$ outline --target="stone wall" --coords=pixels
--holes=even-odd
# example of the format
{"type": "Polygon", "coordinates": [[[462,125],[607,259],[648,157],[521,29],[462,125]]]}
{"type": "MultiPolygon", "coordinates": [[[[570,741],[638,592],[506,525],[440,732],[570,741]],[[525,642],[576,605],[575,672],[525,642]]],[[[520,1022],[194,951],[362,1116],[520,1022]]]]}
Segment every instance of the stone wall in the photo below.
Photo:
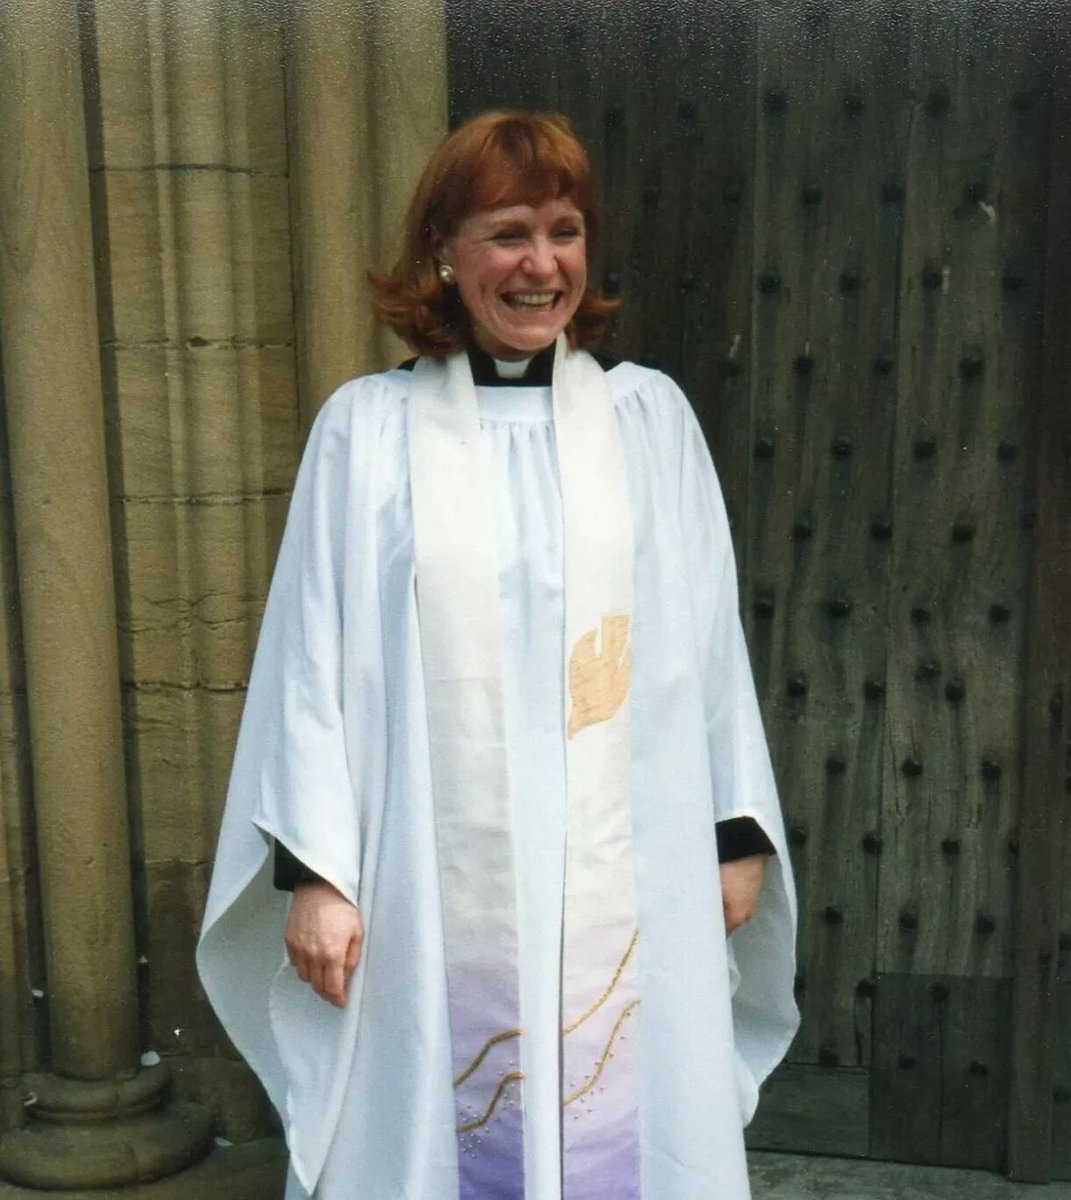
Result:
{"type": "MultiPolygon", "coordinates": [[[[385,7],[350,0],[289,6],[221,0],[104,0],[80,8],[36,0],[0,14],[0,329],[4,386],[0,419],[0,1129],[9,1151],[27,1114],[25,1073],[45,1069],[89,1083],[153,1070],[130,1056],[160,1055],[183,1098],[208,1107],[215,1135],[241,1142],[270,1132],[272,1116],[216,1024],[196,982],[193,955],[253,646],[304,434],[320,402],[344,379],[397,360],[403,349],[372,322],[365,272],[392,259],[397,219],[416,175],[447,124],[443,17],[437,0],[401,0],[385,7]],[[96,954],[65,951],[72,911],[96,913],[93,937],[118,950],[89,991],[130,1014],[127,1030],[82,1028],[73,1040],[88,1066],[57,1062],[56,1047],[68,1043],[62,980],[77,1006],[96,954]],[[67,666],[88,646],[107,647],[94,676],[67,666]],[[62,737],[48,736],[58,713],[79,736],[80,762],[62,737]],[[117,730],[113,754],[91,736],[98,726],[117,730]],[[92,578],[95,606],[79,604],[85,578],[92,578]]],[[[0,1145],[0,1179],[19,1177],[0,1145]]]]}

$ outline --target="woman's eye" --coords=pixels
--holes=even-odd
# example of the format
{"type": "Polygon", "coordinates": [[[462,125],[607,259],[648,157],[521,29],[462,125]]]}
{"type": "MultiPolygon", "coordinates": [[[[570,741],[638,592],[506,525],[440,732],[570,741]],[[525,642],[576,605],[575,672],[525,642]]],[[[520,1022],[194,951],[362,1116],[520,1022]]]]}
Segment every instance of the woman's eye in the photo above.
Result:
{"type": "Polygon", "coordinates": [[[569,226],[557,230],[555,236],[561,240],[573,240],[583,235],[582,231],[579,227],[569,226]]]}
{"type": "Polygon", "coordinates": [[[493,240],[497,242],[502,242],[511,243],[520,240],[522,235],[516,231],[505,230],[496,232],[493,236],[493,240]]]}

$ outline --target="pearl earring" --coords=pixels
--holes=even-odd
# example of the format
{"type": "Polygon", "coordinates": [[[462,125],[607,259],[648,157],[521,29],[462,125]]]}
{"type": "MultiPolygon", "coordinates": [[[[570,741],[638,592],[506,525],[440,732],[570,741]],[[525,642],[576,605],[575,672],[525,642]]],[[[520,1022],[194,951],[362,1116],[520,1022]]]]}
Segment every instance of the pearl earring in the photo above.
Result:
{"type": "Polygon", "coordinates": [[[438,269],[438,274],[440,279],[444,285],[450,285],[454,283],[455,279],[454,269],[448,263],[442,263],[438,269]]]}

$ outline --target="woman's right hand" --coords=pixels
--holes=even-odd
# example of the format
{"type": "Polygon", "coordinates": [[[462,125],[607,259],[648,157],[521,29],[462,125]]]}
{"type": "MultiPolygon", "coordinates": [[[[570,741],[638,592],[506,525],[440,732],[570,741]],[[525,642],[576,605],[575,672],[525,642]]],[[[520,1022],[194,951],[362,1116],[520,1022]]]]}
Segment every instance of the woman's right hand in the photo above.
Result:
{"type": "Polygon", "coordinates": [[[364,937],[363,924],[359,910],[330,883],[319,881],[296,884],[284,935],[288,956],[300,979],[310,984],[317,994],[337,1007],[345,1007],[347,982],[358,964],[364,937]]]}

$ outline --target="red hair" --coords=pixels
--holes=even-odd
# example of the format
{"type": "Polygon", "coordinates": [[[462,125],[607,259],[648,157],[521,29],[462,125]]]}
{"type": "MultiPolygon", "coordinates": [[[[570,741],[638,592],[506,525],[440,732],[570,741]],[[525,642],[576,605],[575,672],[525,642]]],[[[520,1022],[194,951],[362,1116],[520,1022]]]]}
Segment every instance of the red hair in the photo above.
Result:
{"type": "MultiPolygon", "coordinates": [[[[537,206],[550,199],[570,199],[582,213],[589,252],[595,241],[599,225],[590,162],[566,118],[555,114],[488,112],[469,120],[445,137],[431,156],[414,193],[405,219],[403,247],[396,266],[386,274],[369,273],[377,316],[419,353],[439,358],[470,346],[472,324],[455,288],[443,286],[437,274],[436,249],[456,233],[462,221],[472,213],[496,207],[526,204],[537,206]]],[[[599,289],[588,286],[566,331],[572,345],[584,348],[596,342],[620,302],[605,298],[599,289]]]]}

